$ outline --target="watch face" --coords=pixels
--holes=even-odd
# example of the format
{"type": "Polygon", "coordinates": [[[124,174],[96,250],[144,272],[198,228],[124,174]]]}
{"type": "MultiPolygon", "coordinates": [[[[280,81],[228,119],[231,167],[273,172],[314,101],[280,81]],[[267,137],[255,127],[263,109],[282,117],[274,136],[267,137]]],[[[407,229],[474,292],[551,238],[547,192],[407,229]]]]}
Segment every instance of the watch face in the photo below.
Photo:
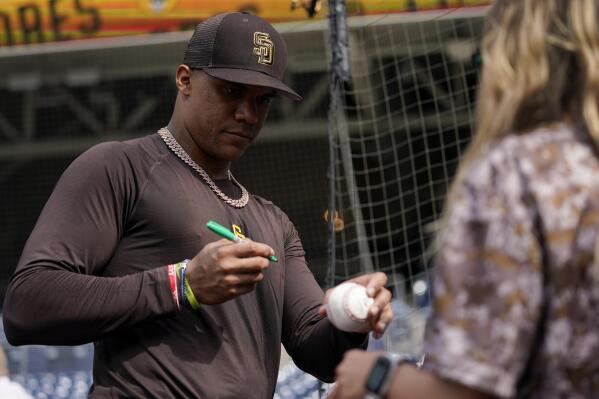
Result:
{"type": "Polygon", "coordinates": [[[378,393],[382,387],[384,383],[390,368],[391,362],[388,358],[384,357],[379,357],[374,364],[372,368],[367,381],[366,382],[366,388],[368,392],[378,393]]]}

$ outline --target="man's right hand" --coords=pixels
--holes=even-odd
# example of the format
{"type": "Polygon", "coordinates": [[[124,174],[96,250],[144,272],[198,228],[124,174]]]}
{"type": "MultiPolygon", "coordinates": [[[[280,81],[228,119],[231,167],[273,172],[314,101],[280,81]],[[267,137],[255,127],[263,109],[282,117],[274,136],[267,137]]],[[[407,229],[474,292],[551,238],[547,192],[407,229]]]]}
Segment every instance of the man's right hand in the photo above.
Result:
{"type": "Polygon", "coordinates": [[[198,301],[203,304],[218,304],[247,293],[253,290],[258,282],[264,278],[263,271],[270,266],[267,257],[274,254],[274,250],[268,245],[251,241],[247,239],[242,242],[236,243],[222,239],[208,244],[187,264],[186,277],[198,301]]]}

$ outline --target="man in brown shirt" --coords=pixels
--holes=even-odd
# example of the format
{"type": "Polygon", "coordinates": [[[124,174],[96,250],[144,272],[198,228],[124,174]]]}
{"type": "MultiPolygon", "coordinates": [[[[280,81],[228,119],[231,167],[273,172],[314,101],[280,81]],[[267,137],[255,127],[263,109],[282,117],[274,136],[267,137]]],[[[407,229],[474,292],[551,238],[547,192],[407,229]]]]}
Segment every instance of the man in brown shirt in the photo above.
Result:
{"type": "MultiPolygon", "coordinates": [[[[281,342],[299,367],[325,381],[332,381],[335,367],[347,349],[366,346],[367,334],[342,333],[331,325],[321,309],[323,294],[306,264],[302,246],[294,226],[279,208],[265,199],[250,194],[229,172],[230,163],[240,157],[259,133],[274,93],[281,92],[298,100],[300,96],[282,83],[286,59],[285,43],[273,27],[256,17],[241,13],[221,14],[198,24],[175,76],[178,94],[171,122],[156,134],[121,143],[111,142],[97,145],[76,159],[59,180],[27,243],[4,302],[5,333],[12,344],[73,345],[95,341],[93,380],[90,398],[272,398],[276,386],[281,342]],[[240,244],[221,239],[204,227],[210,219],[226,226],[245,239],[240,244]],[[276,264],[266,258],[277,255],[276,264]]],[[[375,335],[381,335],[391,319],[390,294],[384,287],[386,275],[378,273],[357,278],[376,300],[368,318],[375,335]]]]}

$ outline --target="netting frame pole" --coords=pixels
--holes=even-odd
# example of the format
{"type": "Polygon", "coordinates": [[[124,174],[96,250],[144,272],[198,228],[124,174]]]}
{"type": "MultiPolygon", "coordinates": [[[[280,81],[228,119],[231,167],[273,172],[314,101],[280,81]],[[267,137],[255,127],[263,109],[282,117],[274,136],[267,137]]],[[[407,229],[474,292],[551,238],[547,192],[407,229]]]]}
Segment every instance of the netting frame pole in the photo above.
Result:
{"type": "Polygon", "coordinates": [[[328,221],[329,231],[329,271],[326,282],[329,287],[335,285],[336,251],[336,232],[335,228],[336,210],[336,191],[337,137],[341,155],[341,159],[345,174],[350,204],[354,220],[360,258],[360,265],[363,272],[369,273],[374,271],[371,254],[368,244],[354,173],[348,125],[344,109],[343,85],[350,81],[350,66],[349,47],[346,8],[345,0],[329,0],[329,40],[331,55],[331,94],[328,118],[329,150],[330,161],[329,170],[329,217],[328,221]]]}

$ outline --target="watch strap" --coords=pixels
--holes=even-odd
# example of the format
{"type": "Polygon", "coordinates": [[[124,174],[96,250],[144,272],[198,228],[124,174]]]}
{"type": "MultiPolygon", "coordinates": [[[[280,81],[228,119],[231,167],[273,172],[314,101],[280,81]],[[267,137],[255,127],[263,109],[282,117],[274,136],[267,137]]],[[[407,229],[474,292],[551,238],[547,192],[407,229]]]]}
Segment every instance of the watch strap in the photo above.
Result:
{"type": "Polygon", "coordinates": [[[395,374],[397,368],[400,364],[407,363],[417,364],[418,362],[415,358],[410,355],[403,353],[393,353],[387,352],[382,355],[375,361],[367,379],[367,381],[371,379],[376,364],[382,356],[383,357],[389,360],[389,366],[383,379],[383,380],[375,391],[369,391],[367,386],[367,393],[365,397],[367,399],[382,399],[388,392],[392,378],[395,374]]]}

